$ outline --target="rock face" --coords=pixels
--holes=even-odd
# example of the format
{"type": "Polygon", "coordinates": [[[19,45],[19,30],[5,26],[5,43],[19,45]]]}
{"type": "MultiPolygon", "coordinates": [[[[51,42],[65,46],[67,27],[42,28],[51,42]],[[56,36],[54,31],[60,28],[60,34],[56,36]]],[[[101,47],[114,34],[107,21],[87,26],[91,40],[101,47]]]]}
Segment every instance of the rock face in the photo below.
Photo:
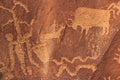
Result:
{"type": "Polygon", "coordinates": [[[119,29],[120,23],[120,0],[0,0],[0,80],[120,80],[120,50],[119,46],[120,40],[120,33],[119,29]]]}

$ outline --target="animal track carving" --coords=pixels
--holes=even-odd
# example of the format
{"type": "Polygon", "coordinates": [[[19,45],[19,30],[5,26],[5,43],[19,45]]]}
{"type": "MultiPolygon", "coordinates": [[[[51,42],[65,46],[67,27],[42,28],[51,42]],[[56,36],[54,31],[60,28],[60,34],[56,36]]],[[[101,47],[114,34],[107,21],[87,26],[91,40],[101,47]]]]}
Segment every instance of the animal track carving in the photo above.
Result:
{"type": "Polygon", "coordinates": [[[94,72],[96,69],[95,65],[90,64],[84,65],[77,65],[75,68],[74,72],[70,71],[70,70],[67,65],[63,64],[62,64],[59,69],[56,75],[57,77],[61,77],[60,76],[63,72],[65,69],[66,71],[69,75],[73,77],[73,76],[77,75],[78,71],[83,68],[88,69],[90,69],[94,72]]]}

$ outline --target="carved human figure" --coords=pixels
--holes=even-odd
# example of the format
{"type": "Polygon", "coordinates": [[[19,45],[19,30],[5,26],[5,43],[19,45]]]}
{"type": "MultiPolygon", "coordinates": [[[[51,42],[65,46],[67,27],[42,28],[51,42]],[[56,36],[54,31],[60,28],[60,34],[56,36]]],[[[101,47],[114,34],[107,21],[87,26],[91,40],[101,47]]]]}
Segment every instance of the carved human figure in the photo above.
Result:
{"type": "Polygon", "coordinates": [[[9,33],[5,35],[5,37],[9,42],[8,46],[10,59],[10,63],[11,63],[10,67],[11,71],[13,71],[15,64],[15,59],[14,52],[15,54],[14,48],[15,42],[13,40],[13,34],[11,33],[9,33]]]}
{"type": "Polygon", "coordinates": [[[27,75],[26,67],[25,66],[25,53],[23,43],[25,43],[25,38],[24,37],[26,36],[23,36],[23,37],[19,35],[17,36],[17,40],[15,41],[13,41],[13,37],[12,33],[9,33],[5,35],[6,38],[9,42],[8,46],[9,50],[9,52],[11,63],[10,67],[11,71],[13,71],[15,64],[15,59],[14,52],[16,54],[18,59],[20,63],[20,66],[24,74],[27,75]],[[14,47],[15,45],[15,49],[14,51],[14,47]]]}

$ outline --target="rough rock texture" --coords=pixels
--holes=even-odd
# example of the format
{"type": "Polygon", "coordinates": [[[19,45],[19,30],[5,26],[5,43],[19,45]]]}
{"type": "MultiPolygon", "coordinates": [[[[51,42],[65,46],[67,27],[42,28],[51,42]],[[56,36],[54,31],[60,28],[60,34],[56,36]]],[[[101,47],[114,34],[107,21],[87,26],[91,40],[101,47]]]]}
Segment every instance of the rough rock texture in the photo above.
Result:
{"type": "Polygon", "coordinates": [[[120,23],[120,0],[0,0],[0,80],[120,80],[120,50],[119,46],[120,40],[120,33],[119,29],[120,23]]]}

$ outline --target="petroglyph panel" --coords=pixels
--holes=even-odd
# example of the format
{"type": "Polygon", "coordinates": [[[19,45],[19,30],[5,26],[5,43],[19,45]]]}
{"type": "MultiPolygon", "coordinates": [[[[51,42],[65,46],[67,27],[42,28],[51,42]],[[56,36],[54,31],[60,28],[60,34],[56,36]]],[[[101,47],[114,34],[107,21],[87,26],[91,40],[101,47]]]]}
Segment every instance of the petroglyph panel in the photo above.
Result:
{"type": "Polygon", "coordinates": [[[0,0],[0,80],[120,80],[119,74],[120,70],[119,69],[120,65],[119,44],[120,40],[119,39],[119,27],[120,23],[119,21],[120,11],[119,7],[120,1],[118,0],[92,0],[94,1],[88,0],[0,0]]]}

